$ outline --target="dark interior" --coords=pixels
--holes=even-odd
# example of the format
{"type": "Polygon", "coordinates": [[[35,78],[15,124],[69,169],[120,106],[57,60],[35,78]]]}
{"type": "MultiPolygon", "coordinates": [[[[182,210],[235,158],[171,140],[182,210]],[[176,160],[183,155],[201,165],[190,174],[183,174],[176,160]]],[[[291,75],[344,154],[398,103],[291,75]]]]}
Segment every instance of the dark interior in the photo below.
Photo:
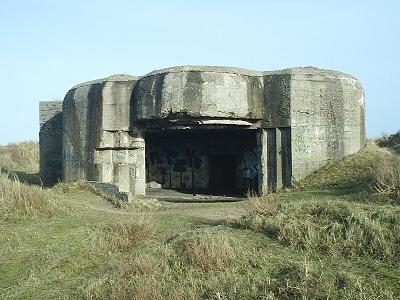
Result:
{"type": "Polygon", "coordinates": [[[256,147],[256,130],[247,130],[234,128],[236,129],[158,130],[147,131],[145,136],[146,144],[146,181],[152,189],[159,188],[193,194],[220,195],[242,195],[252,184],[243,176],[246,166],[243,162],[245,152],[253,152],[256,147]]]}
{"type": "Polygon", "coordinates": [[[227,192],[231,192],[235,191],[236,185],[236,155],[218,154],[215,155],[209,155],[209,186],[211,191],[227,192]]]}

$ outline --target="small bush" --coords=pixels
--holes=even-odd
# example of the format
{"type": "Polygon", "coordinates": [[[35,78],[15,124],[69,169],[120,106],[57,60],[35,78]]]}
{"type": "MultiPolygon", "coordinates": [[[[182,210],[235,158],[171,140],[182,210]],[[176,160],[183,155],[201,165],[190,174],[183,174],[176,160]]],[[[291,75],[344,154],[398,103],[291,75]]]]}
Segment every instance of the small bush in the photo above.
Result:
{"type": "Polygon", "coordinates": [[[400,202],[400,157],[393,154],[388,153],[387,155],[380,157],[380,159],[374,162],[372,169],[373,171],[373,178],[374,186],[378,193],[382,195],[387,196],[400,202]]]}
{"type": "Polygon", "coordinates": [[[137,248],[143,244],[154,236],[156,231],[156,223],[152,219],[150,215],[146,217],[142,217],[138,220],[130,221],[117,221],[109,224],[107,228],[108,234],[108,246],[111,250],[121,252],[128,252],[133,250],[137,248]]]}
{"type": "Polygon", "coordinates": [[[22,183],[16,178],[13,180],[9,179],[6,174],[0,174],[0,218],[1,218],[7,221],[16,221],[23,218],[40,217],[52,217],[57,207],[54,201],[51,197],[51,193],[49,191],[45,190],[38,186],[32,186],[22,183]]]}

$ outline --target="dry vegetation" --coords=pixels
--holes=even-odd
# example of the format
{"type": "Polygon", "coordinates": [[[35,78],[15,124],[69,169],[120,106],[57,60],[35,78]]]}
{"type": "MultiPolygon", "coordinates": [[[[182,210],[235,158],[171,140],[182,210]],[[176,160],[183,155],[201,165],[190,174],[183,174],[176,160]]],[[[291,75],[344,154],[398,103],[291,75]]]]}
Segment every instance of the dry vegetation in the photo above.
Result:
{"type": "Polygon", "coordinates": [[[37,142],[28,141],[28,142],[19,143],[15,144],[9,144],[5,146],[0,146],[0,167],[7,170],[20,171],[33,174],[34,173],[38,173],[39,169],[39,146],[37,142]]]}
{"type": "Polygon", "coordinates": [[[390,149],[395,152],[400,153],[400,131],[397,132],[397,133],[390,135],[385,134],[381,137],[376,140],[377,144],[381,147],[385,147],[390,149]]]}
{"type": "Polygon", "coordinates": [[[156,223],[152,219],[151,215],[140,216],[139,220],[117,220],[110,222],[107,228],[107,239],[109,246],[113,251],[117,252],[128,252],[134,250],[138,247],[143,244],[147,241],[155,236],[156,228],[156,223]]]}
{"type": "MultiPolygon", "coordinates": [[[[60,184],[50,189],[25,184],[6,174],[0,174],[0,245],[0,299],[60,298],[67,299],[400,299],[400,210],[398,196],[398,156],[371,143],[359,153],[330,164],[315,173],[293,190],[261,197],[250,196],[250,202],[241,204],[249,209],[241,219],[231,221],[210,219],[204,216],[204,211],[195,218],[196,211],[207,207],[211,210],[240,204],[233,203],[176,205],[160,211],[158,203],[128,206],[86,183],[60,184]]],[[[14,161],[18,155],[11,158],[9,149],[0,153],[0,166],[10,166],[27,173],[35,171],[35,166],[14,161]]]]}
{"type": "Polygon", "coordinates": [[[250,228],[264,233],[285,245],[301,250],[331,255],[366,256],[385,261],[398,260],[400,256],[400,209],[396,207],[372,208],[367,205],[343,202],[332,202],[308,201],[304,203],[283,203],[276,209],[280,194],[251,199],[252,209],[248,215],[242,220],[242,224],[250,228]]]}
{"type": "Polygon", "coordinates": [[[7,174],[0,174],[0,219],[10,222],[15,222],[22,219],[39,217],[51,217],[58,209],[50,191],[45,190],[38,186],[32,186],[22,183],[16,178],[10,179],[7,174]]]}
{"type": "Polygon", "coordinates": [[[182,251],[182,257],[186,258],[188,264],[192,266],[200,268],[206,272],[216,270],[222,270],[229,266],[232,266],[237,256],[241,251],[240,246],[237,242],[228,236],[223,234],[218,236],[207,233],[206,234],[196,235],[180,240],[177,244],[178,248],[182,251]]]}
{"type": "Polygon", "coordinates": [[[382,195],[386,196],[400,203],[400,157],[392,154],[388,151],[387,155],[383,155],[373,163],[373,178],[374,186],[378,193],[382,195]]]}
{"type": "Polygon", "coordinates": [[[269,299],[395,299],[391,291],[385,288],[378,282],[372,279],[367,281],[362,276],[353,274],[344,270],[327,270],[322,261],[308,260],[304,253],[297,253],[300,259],[296,261],[290,255],[279,259],[272,253],[264,253],[256,249],[241,246],[235,234],[226,236],[226,232],[215,231],[211,232],[196,232],[192,237],[176,240],[164,245],[159,245],[149,253],[142,251],[126,258],[113,266],[103,270],[102,275],[92,279],[76,293],[75,297],[79,298],[83,296],[87,299],[269,299]]]}

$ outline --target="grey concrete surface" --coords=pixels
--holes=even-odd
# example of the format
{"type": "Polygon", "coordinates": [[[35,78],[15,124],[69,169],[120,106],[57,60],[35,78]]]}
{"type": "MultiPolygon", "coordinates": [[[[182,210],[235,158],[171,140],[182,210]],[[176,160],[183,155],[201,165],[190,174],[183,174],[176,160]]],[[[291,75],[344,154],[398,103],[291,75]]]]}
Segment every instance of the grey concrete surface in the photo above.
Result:
{"type": "Polygon", "coordinates": [[[39,133],[40,173],[42,180],[45,185],[51,185],[57,183],[62,177],[61,171],[62,161],[62,101],[41,101],[39,109],[40,131],[39,133]]]}
{"type": "Polygon", "coordinates": [[[146,185],[173,189],[209,189],[230,186],[240,190],[252,189],[262,192],[279,189],[305,177],[331,160],[336,160],[358,151],[365,143],[365,115],[364,93],[359,81],[351,75],[340,72],[310,67],[261,72],[228,67],[196,66],[181,66],[154,71],[141,77],[117,75],[76,85],[65,96],[62,109],[62,131],[49,121],[50,111],[60,111],[41,104],[41,126],[46,129],[47,134],[41,134],[41,169],[50,181],[61,173],[64,181],[88,180],[114,184],[132,200],[137,195],[144,195],[146,185]],[[62,169],[56,164],[52,167],[49,151],[56,157],[62,156],[62,169]],[[201,162],[195,166],[192,160],[194,156],[201,162]],[[220,168],[225,168],[225,172],[218,173],[220,168]],[[63,142],[59,144],[61,134],[63,142]]]}

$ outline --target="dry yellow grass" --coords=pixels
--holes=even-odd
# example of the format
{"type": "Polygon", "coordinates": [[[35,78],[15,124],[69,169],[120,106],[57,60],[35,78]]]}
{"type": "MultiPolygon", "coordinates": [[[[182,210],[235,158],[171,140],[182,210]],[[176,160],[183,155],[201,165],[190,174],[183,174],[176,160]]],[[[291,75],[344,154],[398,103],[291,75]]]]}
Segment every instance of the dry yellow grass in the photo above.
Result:
{"type": "Polygon", "coordinates": [[[179,246],[182,250],[184,257],[186,258],[190,265],[201,268],[204,271],[222,270],[232,265],[239,251],[239,246],[234,243],[234,241],[225,235],[213,235],[205,233],[207,234],[197,235],[184,239],[179,242],[179,246]]]}
{"type": "Polygon", "coordinates": [[[285,245],[289,245],[297,249],[319,253],[324,253],[333,255],[366,256],[385,261],[397,260],[400,253],[400,224],[399,209],[395,207],[383,207],[379,210],[366,205],[344,202],[323,202],[316,200],[311,200],[301,203],[287,202],[280,204],[280,195],[276,194],[252,200],[253,204],[249,213],[242,221],[245,226],[264,233],[285,245]]]}
{"type": "Polygon", "coordinates": [[[176,206],[171,210],[154,211],[152,217],[143,214],[143,210],[118,210],[101,201],[98,196],[105,196],[86,186],[64,184],[48,191],[8,179],[5,175],[0,179],[1,205],[0,218],[8,214],[16,219],[35,216],[46,216],[42,212],[52,208],[54,196],[58,205],[74,208],[67,214],[57,214],[51,219],[42,219],[38,222],[22,222],[15,226],[11,223],[0,225],[0,275],[0,294],[5,299],[231,299],[398,299],[400,215],[398,206],[391,202],[371,202],[377,195],[371,192],[372,161],[379,157],[379,148],[375,146],[327,167],[309,180],[309,189],[251,199],[251,208],[247,219],[235,223],[230,219],[216,220],[205,215],[203,210],[226,209],[227,204],[188,204],[176,206]],[[353,193],[363,191],[357,197],[341,192],[353,193]],[[353,188],[362,183],[362,190],[353,188]]]}
{"type": "Polygon", "coordinates": [[[378,193],[382,195],[387,196],[400,202],[400,157],[388,151],[382,151],[383,155],[380,156],[374,163],[372,169],[373,178],[374,186],[378,193]]]}
{"type": "Polygon", "coordinates": [[[150,215],[145,215],[136,220],[132,220],[116,221],[109,224],[107,228],[108,234],[108,245],[113,251],[126,252],[132,251],[153,237],[154,237],[157,228],[155,223],[150,215]]]}
{"type": "Polygon", "coordinates": [[[249,207],[251,212],[255,213],[258,215],[264,216],[266,217],[276,215],[279,210],[281,206],[281,200],[279,196],[279,194],[273,193],[269,194],[267,194],[260,196],[253,195],[249,196],[248,197],[250,206],[249,207]]]}
{"type": "Polygon", "coordinates": [[[37,142],[28,141],[20,143],[13,144],[9,144],[5,146],[0,146],[0,167],[9,170],[26,172],[27,173],[39,173],[39,146],[37,142]]]}
{"type": "Polygon", "coordinates": [[[0,218],[7,221],[16,221],[24,218],[37,217],[51,217],[56,209],[56,206],[50,194],[52,192],[45,190],[38,186],[31,186],[20,182],[17,178],[11,179],[8,178],[7,174],[0,174],[0,218]]]}

